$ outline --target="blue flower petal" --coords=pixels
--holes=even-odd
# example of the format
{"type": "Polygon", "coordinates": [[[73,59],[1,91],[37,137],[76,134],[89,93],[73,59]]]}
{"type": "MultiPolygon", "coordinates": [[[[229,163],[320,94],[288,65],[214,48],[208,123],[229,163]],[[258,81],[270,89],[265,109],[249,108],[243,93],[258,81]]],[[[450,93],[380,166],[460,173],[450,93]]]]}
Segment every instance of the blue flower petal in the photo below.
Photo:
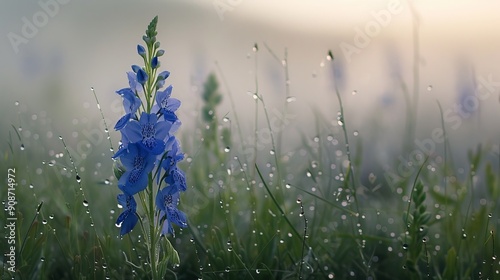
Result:
{"type": "MultiPolygon", "coordinates": [[[[119,219],[122,218],[124,222],[121,222],[121,224],[120,235],[123,236],[128,233],[134,228],[138,221],[138,219],[135,213],[129,210],[124,212],[120,215],[119,219]],[[124,216],[123,218],[121,217],[124,216]]],[[[120,224],[118,221],[117,222],[117,224],[120,224]]]]}
{"type": "Polygon", "coordinates": [[[120,130],[129,122],[131,114],[129,113],[127,114],[126,114],[122,117],[119,120],[116,124],[114,128],[116,130],[120,130]]]}
{"type": "Polygon", "coordinates": [[[139,122],[135,121],[130,121],[126,127],[124,132],[130,142],[135,143],[141,141],[142,141],[142,127],[139,122]]]}

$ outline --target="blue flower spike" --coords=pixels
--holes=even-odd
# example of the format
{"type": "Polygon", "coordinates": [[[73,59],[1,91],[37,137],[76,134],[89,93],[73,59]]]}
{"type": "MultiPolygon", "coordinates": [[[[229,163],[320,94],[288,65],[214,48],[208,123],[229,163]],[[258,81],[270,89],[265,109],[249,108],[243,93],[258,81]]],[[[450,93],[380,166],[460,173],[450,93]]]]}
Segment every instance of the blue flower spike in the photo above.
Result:
{"type": "Polygon", "coordinates": [[[173,88],[171,84],[162,91],[166,79],[170,76],[170,71],[158,71],[161,65],[159,59],[166,52],[159,49],[160,45],[156,37],[157,16],[149,25],[143,37],[145,45],[137,45],[137,53],[144,59],[144,65],[131,65],[132,71],[127,72],[127,76],[129,87],[116,91],[123,99],[124,115],[116,122],[115,129],[121,133],[120,147],[113,157],[120,168],[115,174],[118,180],[118,187],[122,192],[117,197],[119,205],[124,209],[116,221],[116,225],[120,227],[120,235],[122,236],[131,232],[141,218],[137,213],[137,204],[133,196],[140,193],[141,202],[146,206],[149,202],[151,207],[146,210],[145,218],[151,223],[158,221],[158,232],[164,235],[174,234],[173,224],[182,227],[187,227],[187,216],[178,209],[181,193],[187,190],[186,174],[177,166],[184,158],[179,142],[174,135],[181,124],[176,113],[181,104],[179,100],[171,97],[173,88]]]}

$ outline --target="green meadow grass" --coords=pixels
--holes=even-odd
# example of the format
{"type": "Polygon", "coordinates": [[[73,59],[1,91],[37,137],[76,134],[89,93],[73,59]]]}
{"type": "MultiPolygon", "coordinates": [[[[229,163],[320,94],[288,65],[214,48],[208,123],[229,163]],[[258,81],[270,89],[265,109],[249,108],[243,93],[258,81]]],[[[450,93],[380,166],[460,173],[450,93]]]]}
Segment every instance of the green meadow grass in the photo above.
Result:
{"type": "MultiPolygon", "coordinates": [[[[276,127],[264,95],[260,93],[256,78],[254,98],[255,114],[253,133],[244,132],[236,110],[225,115],[217,110],[222,98],[230,99],[233,110],[235,105],[222,72],[207,77],[202,96],[203,103],[194,131],[183,131],[182,145],[187,157],[181,165],[186,172],[189,188],[181,197],[180,207],[188,216],[188,228],[175,230],[177,235],[168,237],[180,256],[180,265],[170,265],[167,279],[496,279],[499,273],[496,205],[500,197],[499,159],[488,154],[488,147],[481,146],[468,153],[468,170],[459,170],[452,158],[449,145],[454,139],[446,139],[440,161],[435,160],[436,155],[423,155],[413,162],[412,172],[404,176],[398,173],[398,160],[366,166],[363,151],[363,134],[353,130],[342,105],[341,94],[337,91],[338,102],[332,104],[332,110],[340,112],[334,122],[318,114],[310,122],[316,129],[312,136],[294,126],[293,122],[276,127]],[[298,129],[303,140],[297,148],[286,145],[285,132],[298,129]],[[259,132],[269,135],[264,144],[259,132]]],[[[86,158],[78,152],[79,141],[62,131],[63,140],[56,135],[34,139],[33,134],[45,135],[50,127],[26,119],[23,125],[32,131],[28,138],[15,120],[8,129],[7,144],[2,152],[2,176],[6,185],[8,168],[16,168],[17,225],[16,230],[17,272],[10,273],[4,256],[2,278],[27,279],[148,279],[148,254],[139,228],[122,238],[114,224],[120,212],[116,200],[117,188],[112,169],[111,151],[106,138],[97,145],[83,146],[90,150],[86,158]]],[[[274,58],[283,65],[285,90],[281,104],[274,104],[284,113],[292,111],[287,105],[294,101],[289,92],[287,54],[282,60],[266,46],[274,58]]],[[[410,145],[402,154],[405,159],[415,147],[410,145]]],[[[9,246],[2,240],[0,249],[5,253],[9,246]]],[[[439,119],[434,122],[446,131],[445,123],[439,119]]],[[[83,129],[89,124],[75,124],[83,129]]],[[[1,223],[7,222],[3,211],[1,223]]],[[[255,54],[255,65],[258,72],[258,60],[255,54]]],[[[6,203],[4,190],[1,198],[6,203]]]]}

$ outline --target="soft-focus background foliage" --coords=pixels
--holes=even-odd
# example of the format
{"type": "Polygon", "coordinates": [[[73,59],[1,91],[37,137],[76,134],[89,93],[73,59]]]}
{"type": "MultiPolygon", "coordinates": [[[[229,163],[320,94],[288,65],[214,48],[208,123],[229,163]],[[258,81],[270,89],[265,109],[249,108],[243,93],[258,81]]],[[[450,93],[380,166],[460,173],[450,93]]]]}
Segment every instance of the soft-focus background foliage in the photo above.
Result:
{"type": "MultiPolygon", "coordinates": [[[[0,77],[1,171],[5,179],[8,167],[16,167],[18,211],[18,244],[25,244],[19,257],[20,279],[37,279],[39,275],[55,278],[130,278],[145,275],[141,265],[147,261],[138,229],[120,241],[114,222],[119,214],[115,198],[118,191],[113,177],[110,144],[91,87],[95,89],[107,124],[111,129],[122,113],[121,100],[115,91],[127,86],[126,71],[139,62],[135,49],[148,22],[158,14],[158,38],[167,53],[161,58],[162,68],[172,73],[166,83],[174,85],[173,96],[183,102],[178,114],[184,125],[178,134],[187,157],[183,164],[190,188],[182,195],[180,208],[188,214],[191,226],[171,239],[181,257],[181,267],[171,267],[179,278],[297,278],[356,278],[389,279],[392,275],[454,279],[498,274],[497,249],[499,161],[499,118],[500,62],[499,2],[493,1],[332,1],[92,1],[70,0],[57,2],[43,1],[5,1],[0,4],[0,77]],[[23,35],[26,22],[42,21],[43,3],[57,3],[52,13],[29,37],[23,35]],[[413,183],[423,159],[413,160],[412,150],[430,155],[420,175],[423,189],[413,183]],[[359,32],[374,24],[378,26],[366,44],[356,44],[359,32]],[[378,25],[375,19],[390,6],[400,4],[400,11],[378,25]],[[63,137],[83,181],[79,184],[59,136],[63,137]],[[432,140],[434,130],[444,127],[449,142],[432,140]],[[404,210],[424,209],[409,222],[404,210]],[[344,115],[340,116],[335,84],[342,96],[344,115]],[[415,230],[424,229],[422,234],[405,234],[407,222],[415,230]],[[13,33],[24,38],[23,44],[12,44],[13,33]],[[416,218],[423,212],[432,214],[429,221],[416,218]],[[346,54],[346,44],[357,48],[355,54],[346,54]],[[419,273],[413,273],[408,260],[417,263],[419,273]],[[358,205],[352,202],[352,189],[357,191],[358,205]],[[327,58],[329,49],[334,55],[333,63],[327,58]],[[350,143],[347,151],[344,127],[350,143]],[[43,200],[39,215],[34,211],[43,200]],[[253,98],[256,91],[263,101],[253,98]]],[[[112,145],[116,149],[119,136],[110,130],[112,145]]],[[[4,183],[0,197],[5,200],[4,183]]]]}

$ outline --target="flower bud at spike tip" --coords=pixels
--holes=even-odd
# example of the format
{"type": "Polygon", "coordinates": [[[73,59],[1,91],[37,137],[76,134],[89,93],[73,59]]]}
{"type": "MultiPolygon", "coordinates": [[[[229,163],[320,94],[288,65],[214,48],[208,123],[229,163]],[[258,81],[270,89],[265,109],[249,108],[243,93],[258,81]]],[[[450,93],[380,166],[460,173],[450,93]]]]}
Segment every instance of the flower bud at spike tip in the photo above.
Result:
{"type": "Polygon", "coordinates": [[[164,55],[165,51],[163,50],[158,50],[156,55],[158,56],[156,57],[159,57],[163,55],[164,55]]]}
{"type": "Polygon", "coordinates": [[[158,68],[160,63],[159,62],[158,57],[153,57],[153,59],[151,61],[151,67],[154,69],[158,68]]]}
{"type": "Polygon", "coordinates": [[[137,73],[137,80],[140,84],[144,85],[148,79],[148,75],[147,74],[143,69],[139,69],[139,71],[137,73]]]}
{"type": "Polygon", "coordinates": [[[160,43],[158,40],[157,42],[155,42],[154,46],[156,47],[154,48],[159,48],[160,47],[160,43]]]}
{"type": "Polygon", "coordinates": [[[136,65],[132,65],[131,67],[134,73],[136,73],[142,68],[140,66],[136,65]]]}
{"type": "Polygon", "coordinates": [[[158,75],[158,79],[160,80],[164,80],[168,78],[170,74],[170,72],[168,71],[164,71],[162,72],[158,75]]]}
{"type": "Polygon", "coordinates": [[[145,57],[146,53],[146,52],[144,47],[140,45],[137,45],[137,51],[140,56],[145,57]]]}

